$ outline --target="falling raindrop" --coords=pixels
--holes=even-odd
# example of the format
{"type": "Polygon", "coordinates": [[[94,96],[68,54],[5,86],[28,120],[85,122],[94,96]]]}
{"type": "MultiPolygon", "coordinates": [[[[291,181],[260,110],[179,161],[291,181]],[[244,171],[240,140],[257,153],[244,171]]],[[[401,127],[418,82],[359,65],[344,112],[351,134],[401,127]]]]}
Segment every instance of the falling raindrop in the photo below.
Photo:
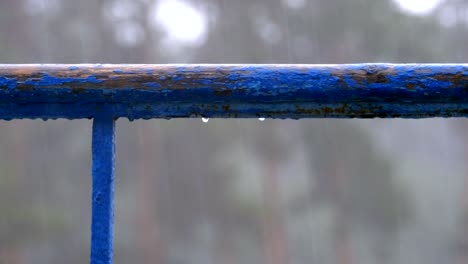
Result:
{"type": "Polygon", "coordinates": [[[257,119],[262,122],[266,120],[265,119],[264,117],[261,117],[257,119]]]}
{"type": "Polygon", "coordinates": [[[209,119],[210,118],[204,117],[203,116],[202,120],[204,123],[208,123],[209,119]]]}

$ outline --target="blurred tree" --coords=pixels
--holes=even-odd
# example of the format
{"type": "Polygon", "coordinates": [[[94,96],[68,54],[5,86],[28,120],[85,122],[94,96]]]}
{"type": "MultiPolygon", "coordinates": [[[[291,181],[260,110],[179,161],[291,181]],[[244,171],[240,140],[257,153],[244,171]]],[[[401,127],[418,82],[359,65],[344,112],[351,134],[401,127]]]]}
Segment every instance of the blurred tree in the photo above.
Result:
{"type": "MultiPolygon", "coordinates": [[[[236,254],[236,244],[240,237],[255,241],[254,246],[240,252],[265,250],[277,263],[294,262],[287,249],[287,237],[282,214],[297,206],[309,214],[311,204],[319,203],[336,211],[336,252],[342,263],[349,263],[352,258],[351,225],[367,225],[377,240],[393,241],[393,236],[408,216],[408,203],[402,190],[392,177],[391,162],[382,157],[366,134],[348,122],[317,122],[303,121],[304,143],[309,151],[311,164],[311,197],[304,208],[292,203],[281,206],[281,188],[278,176],[283,164],[283,156],[297,151],[295,144],[290,144],[277,133],[281,130],[295,130],[272,123],[260,126],[256,123],[239,126],[230,121],[204,124],[199,120],[158,122],[160,134],[152,137],[154,127],[145,127],[140,139],[135,138],[134,130],[126,129],[121,132],[119,148],[126,150],[118,155],[120,170],[118,200],[137,181],[136,191],[140,196],[137,215],[139,219],[137,243],[124,243],[127,237],[118,237],[116,242],[126,254],[115,261],[123,263],[127,253],[134,262],[195,263],[186,245],[199,246],[204,225],[213,231],[216,251],[211,258],[216,263],[236,263],[242,254],[236,254]],[[264,197],[246,197],[242,194],[232,195],[232,188],[241,181],[241,175],[251,176],[254,172],[240,169],[247,163],[246,157],[259,163],[262,188],[256,191],[264,197]],[[234,154],[226,159],[245,161],[229,165],[209,166],[241,141],[239,131],[251,135],[243,151],[234,154]],[[145,244],[146,260],[134,247],[145,244]],[[162,239],[154,238],[147,229],[154,229],[162,239]],[[132,177],[135,170],[139,175],[137,179],[132,177]]],[[[202,46],[162,45],[161,29],[151,23],[151,10],[156,1],[135,0],[29,1],[6,0],[0,2],[0,60],[5,63],[75,63],[79,62],[124,63],[208,62],[217,63],[341,63],[383,61],[396,62],[431,62],[466,61],[468,55],[465,48],[467,40],[465,17],[460,13],[467,1],[452,2],[459,15],[454,26],[440,26],[437,17],[413,17],[399,12],[390,0],[288,0],[238,0],[190,0],[186,2],[209,9],[208,34],[202,46]]],[[[59,200],[52,190],[64,188],[73,201],[75,225],[89,218],[89,200],[79,198],[89,194],[89,180],[82,179],[88,168],[64,165],[51,175],[50,182],[62,180],[62,185],[43,186],[40,194],[19,186],[15,174],[9,172],[11,160],[2,165],[5,177],[0,179],[0,211],[6,224],[2,228],[0,248],[13,253],[16,242],[11,239],[28,240],[37,224],[33,202],[15,199],[25,193],[32,196],[48,194],[49,200],[59,200]]],[[[25,151],[36,143],[47,139],[61,146],[78,138],[74,147],[82,145],[83,124],[68,124],[66,129],[39,137],[32,122],[2,134],[1,142],[11,148],[18,147],[17,163],[24,156],[31,158],[42,153],[25,151]],[[10,141],[19,130],[30,140],[16,145],[10,141]]],[[[65,249],[71,237],[82,237],[86,227],[72,230],[58,238],[65,249]]],[[[60,251],[53,260],[80,262],[79,256],[69,259],[60,251]]],[[[89,148],[78,148],[74,158],[89,157],[89,148]]],[[[130,214],[135,212],[121,210],[116,214],[130,214]]],[[[26,170],[19,162],[17,170],[26,170]]],[[[76,255],[87,255],[86,249],[76,255]]],[[[53,151],[65,151],[57,146],[53,151]]],[[[299,227],[305,230],[309,223],[299,227]]],[[[317,240],[310,238],[309,245],[317,240]]]]}
{"type": "MultiPolygon", "coordinates": [[[[316,181],[310,189],[312,192],[310,204],[322,201],[329,203],[337,210],[336,229],[337,257],[341,260],[337,263],[350,263],[351,258],[349,245],[351,224],[365,226],[368,231],[377,233],[376,238],[394,242],[396,232],[400,226],[408,220],[409,214],[408,200],[400,186],[392,179],[391,167],[389,161],[383,158],[375,151],[369,138],[366,133],[345,122],[331,121],[304,122],[305,143],[312,159],[311,163],[316,172],[316,181]]],[[[392,262],[388,259],[390,247],[385,247],[379,252],[375,251],[377,260],[381,262],[392,262]]]]}
{"type": "MultiPolygon", "coordinates": [[[[468,169],[465,168],[464,176],[462,199],[461,207],[461,212],[458,223],[457,222],[459,231],[455,236],[455,262],[458,264],[468,263],[468,196],[466,192],[468,185],[468,169]]],[[[466,162],[468,159],[468,139],[466,133],[468,127],[468,123],[464,120],[455,124],[455,131],[459,136],[464,147],[463,157],[466,162]]]]}
{"type": "Polygon", "coordinates": [[[260,0],[246,1],[206,0],[217,7],[217,18],[212,26],[207,41],[198,54],[196,61],[220,63],[230,62],[235,63],[343,63],[380,61],[417,62],[436,62],[453,60],[456,54],[447,52],[446,48],[450,42],[437,20],[429,17],[417,18],[400,13],[392,2],[387,0],[369,1],[364,0],[342,1],[337,0],[325,1],[264,1],[260,0]],[[290,2],[299,2],[299,7],[291,7],[290,2]]]}

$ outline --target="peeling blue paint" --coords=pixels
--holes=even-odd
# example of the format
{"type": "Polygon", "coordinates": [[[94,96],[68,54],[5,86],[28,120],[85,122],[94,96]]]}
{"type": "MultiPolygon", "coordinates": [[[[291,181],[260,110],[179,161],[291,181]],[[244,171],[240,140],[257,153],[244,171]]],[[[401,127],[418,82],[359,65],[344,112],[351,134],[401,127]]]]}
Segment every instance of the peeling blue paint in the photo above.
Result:
{"type": "Polygon", "coordinates": [[[25,86],[26,85],[31,85],[31,86],[36,88],[47,87],[52,87],[61,86],[68,83],[87,83],[92,84],[101,83],[105,81],[103,80],[99,80],[94,76],[91,75],[85,78],[81,78],[63,77],[52,76],[46,73],[40,78],[30,78],[24,81],[25,86]]]}
{"type": "Polygon", "coordinates": [[[410,118],[431,117],[468,116],[468,66],[464,64],[353,64],[349,65],[103,65],[86,65],[72,66],[50,65],[36,66],[35,73],[22,79],[9,73],[4,69],[15,66],[0,65],[0,118],[81,118],[92,117],[99,113],[98,109],[106,109],[112,117],[151,118],[164,118],[202,116],[211,117],[251,117],[290,118],[325,117],[406,117],[410,118]],[[81,71],[70,71],[70,67],[78,67],[81,71]],[[20,104],[22,109],[16,109],[20,104]]]}
{"type": "Polygon", "coordinates": [[[16,78],[12,78],[4,77],[0,76],[0,87],[5,87],[9,90],[12,90],[16,88],[17,82],[16,78]]]}
{"type": "Polygon", "coordinates": [[[144,86],[151,88],[159,88],[162,86],[158,83],[154,82],[148,82],[143,84],[146,85],[144,86]]]}

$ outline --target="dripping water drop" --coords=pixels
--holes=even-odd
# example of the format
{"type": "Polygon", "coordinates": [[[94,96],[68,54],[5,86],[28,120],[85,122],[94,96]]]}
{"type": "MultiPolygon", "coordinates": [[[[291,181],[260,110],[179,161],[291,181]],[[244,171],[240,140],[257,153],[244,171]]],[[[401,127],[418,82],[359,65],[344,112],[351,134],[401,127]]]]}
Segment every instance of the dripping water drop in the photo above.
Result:
{"type": "Polygon", "coordinates": [[[204,123],[208,123],[209,119],[210,118],[204,117],[202,119],[203,124],[204,123]]]}

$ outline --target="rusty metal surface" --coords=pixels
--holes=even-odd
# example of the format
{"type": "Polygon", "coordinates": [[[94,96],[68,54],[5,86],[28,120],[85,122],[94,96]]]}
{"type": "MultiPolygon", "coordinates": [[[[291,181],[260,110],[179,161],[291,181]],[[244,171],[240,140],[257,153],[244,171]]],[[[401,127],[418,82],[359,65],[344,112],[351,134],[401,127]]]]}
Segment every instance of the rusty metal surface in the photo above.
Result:
{"type": "Polygon", "coordinates": [[[325,118],[329,117],[340,118],[404,117],[409,118],[468,116],[468,64],[361,64],[339,65],[122,65],[79,64],[75,65],[0,65],[0,119],[25,118],[90,118],[102,113],[113,117],[142,118],[211,117],[233,118],[256,117],[275,118],[325,118]]]}

